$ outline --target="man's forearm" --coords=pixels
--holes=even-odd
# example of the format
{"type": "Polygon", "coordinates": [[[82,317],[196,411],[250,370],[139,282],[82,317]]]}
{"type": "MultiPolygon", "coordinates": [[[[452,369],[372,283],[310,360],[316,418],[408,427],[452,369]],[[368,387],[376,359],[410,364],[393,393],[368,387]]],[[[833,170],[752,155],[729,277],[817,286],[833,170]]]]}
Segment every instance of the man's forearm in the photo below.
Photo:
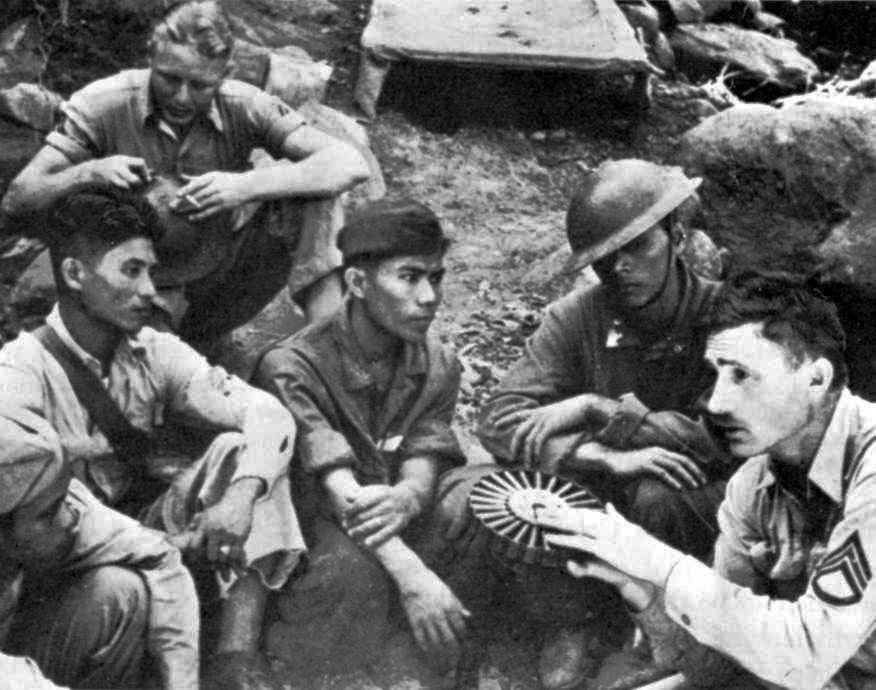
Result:
{"type": "Polygon", "coordinates": [[[560,462],[560,471],[581,474],[590,474],[607,471],[607,466],[606,460],[615,450],[595,441],[587,441],[580,444],[560,462]]]}
{"type": "Polygon", "coordinates": [[[256,168],[245,173],[248,187],[253,190],[253,201],[263,201],[291,197],[332,197],[367,179],[370,173],[362,156],[353,148],[343,143],[339,143],[316,152],[300,161],[282,160],[272,165],[256,168]]]}
{"type": "Polygon", "coordinates": [[[405,488],[411,493],[418,505],[418,513],[422,513],[432,502],[437,481],[437,470],[438,462],[435,458],[423,457],[413,457],[406,460],[401,464],[397,485],[405,488]]]}
{"type": "Polygon", "coordinates": [[[95,182],[90,160],[80,164],[41,174],[37,176],[26,169],[11,182],[0,204],[3,212],[12,216],[23,215],[44,210],[51,207],[57,200],[69,194],[82,189],[95,182]]]}

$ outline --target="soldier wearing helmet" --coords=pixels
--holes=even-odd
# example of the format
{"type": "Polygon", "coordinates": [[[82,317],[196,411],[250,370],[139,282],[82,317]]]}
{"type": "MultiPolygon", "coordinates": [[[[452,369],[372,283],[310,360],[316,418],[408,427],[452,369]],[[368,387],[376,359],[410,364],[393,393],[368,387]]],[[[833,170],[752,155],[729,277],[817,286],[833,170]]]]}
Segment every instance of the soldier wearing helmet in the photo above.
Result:
{"type": "MultiPolygon", "coordinates": [[[[567,215],[567,234],[573,253],[567,268],[577,271],[591,264],[602,284],[574,290],[548,307],[541,326],[528,342],[523,356],[511,369],[482,410],[478,432],[483,443],[502,463],[544,470],[584,482],[605,500],[610,500],[632,520],[684,552],[706,560],[718,533],[715,518],[730,463],[694,419],[695,402],[708,387],[708,373],[702,363],[704,343],[699,330],[720,286],[693,273],[683,257],[687,233],[678,218],[679,208],[694,195],[701,179],[686,177],[681,169],[633,159],[606,162],[588,176],[572,198],[567,215]]],[[[560,627],[542,651],[540,674],[544,687],[570,688],[597,663],[585,651],[605,625],[605,616],[596,616],[593,630],[560,627]]]]}

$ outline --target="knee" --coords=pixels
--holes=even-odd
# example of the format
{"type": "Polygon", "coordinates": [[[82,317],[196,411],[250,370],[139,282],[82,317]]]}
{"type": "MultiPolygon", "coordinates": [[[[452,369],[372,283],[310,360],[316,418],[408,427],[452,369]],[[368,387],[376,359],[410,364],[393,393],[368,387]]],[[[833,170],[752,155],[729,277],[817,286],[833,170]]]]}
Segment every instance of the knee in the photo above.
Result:
{"type": "Polygon", "coordinates": [[[54,630],[51,637],[53,647],[59,644],[59,640],[69,640],[65,645],[68,655],[89,659],[91,663],[103,662],[117,654],[123,654],[135,648],[144,637],[148,623],[149,595],[144,582],[136,573],[126,568],[114,566],[103,566],[84,573],[66,593],[59,603],[56,621],[67,621],[66,630],[54,630]]]}
{"type": "Polygon", "coordinates": [[[96,630],[123,626],[128,627],[132,626],[141,630],[145,629],[148,614],[149,594],[141,577],[132,570],[116,566],[103,566],[87,572],[71,590],[63,603],[62,608],[68,608],[77,612],[76,617],[83,625],[88,625],[90,630],[96,630]]]}
{"type": "Polygon", "coordinates": [[[683,502],[681,492],[668,486],[659,480],[646,479],[639,482],[630,505],[628,518],[659,538],[665,538],[677,530],[679,521],[683,519],[683,502]]]}

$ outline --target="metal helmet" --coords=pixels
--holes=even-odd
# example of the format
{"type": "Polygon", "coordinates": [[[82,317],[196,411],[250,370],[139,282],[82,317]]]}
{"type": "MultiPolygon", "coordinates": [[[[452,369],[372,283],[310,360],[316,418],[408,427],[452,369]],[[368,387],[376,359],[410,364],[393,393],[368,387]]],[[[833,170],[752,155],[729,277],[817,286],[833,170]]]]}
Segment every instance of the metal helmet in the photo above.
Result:
{"type": "Polygon", "coordinates": [[[648,230],[684,202],[700,186],[701,178],[688,178],[679,167],[661,165],[638,159],[608,160],[591,172],[573,196],[567,212],[566,223],[567,235],[573,254],[566,266],[567,271],[576,271],[614,252],[648,230]]]}

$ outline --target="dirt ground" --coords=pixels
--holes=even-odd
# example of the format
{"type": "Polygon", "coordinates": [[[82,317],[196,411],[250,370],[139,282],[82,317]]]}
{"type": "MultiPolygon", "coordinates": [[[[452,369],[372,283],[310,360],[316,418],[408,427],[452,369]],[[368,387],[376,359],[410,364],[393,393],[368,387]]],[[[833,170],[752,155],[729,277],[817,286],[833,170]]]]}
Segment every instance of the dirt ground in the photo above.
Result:
{"type": "MultiPolygon", "coordinates": [[[[657,82],[652,110],[642,114],[633,107],[628,81],[621,77],[606,78],[543,73],[515,73],[405,65],[395,68],[386,84],[377,119],[367,125],[373,148],[381,164],[390,194],[410,196],[430,205],[441,217],[454,241],[450,254],[444,306],[435,328],[462,353],[466,369],[458,422],[473,457],[483,457],[469,435],[477,404],[520,352],[524,339],[538,326],[541,308],[571,286],[571,278],[559,274],[565,208],[570,192],[582,175],[607,158],[637,157],[672,163],[679,136],[703,117],[702,105],[692,97],[696,90],[680,81],[657,82]]],[[[48,83],[66,95],[85,82],[139,60],[141,21],[111,27],[116,43],[97,49],[86,32],[100,30],[101,14],[94,14],[70,33],[53,33],[48,83]]],[[[350,92],[356,76],[359,38],[369,3],[356,0],[333,0],[342,12],[330,21],[307,27],[322,38],[314,57],[328,60],[335,68],[327,103],[352,114],[350,92]]],[[[534,670],[539,644],[532,632],[507,624],[501,627],[474,682],[482,690],[526,690],[537,687],[534,670]]],[[[383,668],[351,676],[317,679],[296,687],[416,690],[420,685],[397,668],[383,668]]],[[[717,239],[733,248],[739,261],[757,256],[766,242],[789,254],[799,239],[758,237],[756,228],[736,228],[720,227],[717,239]]],[[[1,324],[9,336],[16,328],[15,318],[4,308],[1,324]]],[[[15,271],[8,271],[0,277],[8,285],[15,271]]]]}

